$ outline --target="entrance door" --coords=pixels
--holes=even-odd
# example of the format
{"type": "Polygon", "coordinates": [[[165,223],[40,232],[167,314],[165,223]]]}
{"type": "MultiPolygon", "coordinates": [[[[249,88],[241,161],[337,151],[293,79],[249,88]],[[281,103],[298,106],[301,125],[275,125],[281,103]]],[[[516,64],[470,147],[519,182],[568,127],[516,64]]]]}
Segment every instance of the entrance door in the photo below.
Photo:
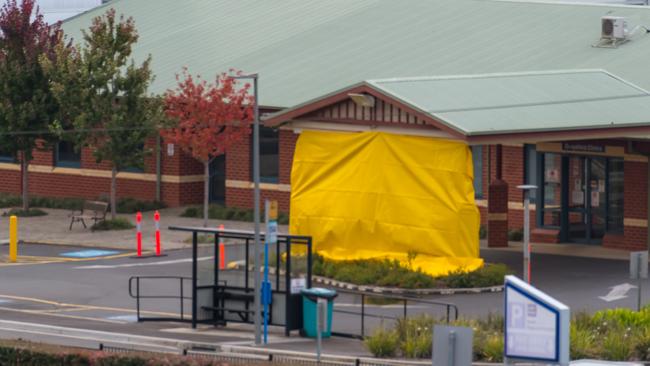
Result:
{"type": "Polygon", "coordinates": [[[225,184],[226,176],[225,172],[226,168],[225,159],[225,155],[221,155],[212,160],[209,167],[210,171],[210,176],[209,189],[210,187],[209,198],[210,202],[221,203],[225,203],[225,184]]]}
{"type": "Polygon", "coordinates": [[[568,179],[569,199],[568,210],[568,237],[569,241],[593,244],[600,244],[605,233],[606,227],[606,158],[570,156],[569,160],[568,179]]]}

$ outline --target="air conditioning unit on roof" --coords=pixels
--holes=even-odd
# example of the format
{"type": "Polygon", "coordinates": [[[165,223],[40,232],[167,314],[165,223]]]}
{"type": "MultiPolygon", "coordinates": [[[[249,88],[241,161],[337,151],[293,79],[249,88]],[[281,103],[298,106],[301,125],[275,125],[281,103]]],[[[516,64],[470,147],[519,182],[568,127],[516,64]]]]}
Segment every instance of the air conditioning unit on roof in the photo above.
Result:
{"type": "Polygon", "coordinates": [[[603,16],[601,19],[601,39],[618,40],[622,40],[626,38],[627,34],[627,25],[626,18],[622,17],[612,16],[603,16]]]}

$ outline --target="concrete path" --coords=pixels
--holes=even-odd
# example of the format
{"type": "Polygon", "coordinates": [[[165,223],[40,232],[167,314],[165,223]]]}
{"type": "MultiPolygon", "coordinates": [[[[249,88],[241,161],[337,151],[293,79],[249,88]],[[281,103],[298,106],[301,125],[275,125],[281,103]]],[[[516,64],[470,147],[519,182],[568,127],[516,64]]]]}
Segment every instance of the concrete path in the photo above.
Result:
{"type": "MultiPolygon", "coordinates": [[[[531,252],[534,254],[547,254],[573,257],[594,258],[606,259],[629,260],[629,251],[625,250],[601,247],[601,245],[593,245],[570,243],[531,243],[531,252]]],[[[508,247],[498,248],[488,248],[486,240],[480,240],[480,249],[485,250],[507,252],[515,252],[522,253],[522,242],[509,242],[508,247]]]]}
{"type": "MultiPolygon", "coordinates": [[[[84,229],[81,223],[75,223],[72,230],[68,230],[70,222],[70,210],[44,209],[48,214],[48,216],[19,218],[19,239],[25,242],[81,246],[127,249],[135,250],[135,229],[114,231],[103,231],[93,232],[89,229],[84,229]]],[[[169,208],[160,210],[161,218],[161,236],[164,249],[172,249],[190,247],[185,241],[190,237],[190,233],[167,230],[168,226],[172,225],[181,226],[203,226],[203,219],[179,217],[184,208],[169,208]]],[[[142,225],[143,239],[144,250],[153,250],[155,227],[153,219],[153,212],[144,212],[142,225]]],[[[217,220],[209,220],[209,226],[218,227],[221,223],[228,229],[248,230],[253,228],[253,224],[248,222],[217,220]]],[[[0,242],[6,241],[8,237],[9,223],[8,217],[0,216],[0,242]]],[[[123,217],[135,224],[135,215],[126,215],[120,214],[119,217],[123,217]]],[[[279,229],[281,233],[287,232],[287,227],[282,225],[279,229]]],[[[1,214],[9,209],[0,209],[1,214]]]]}

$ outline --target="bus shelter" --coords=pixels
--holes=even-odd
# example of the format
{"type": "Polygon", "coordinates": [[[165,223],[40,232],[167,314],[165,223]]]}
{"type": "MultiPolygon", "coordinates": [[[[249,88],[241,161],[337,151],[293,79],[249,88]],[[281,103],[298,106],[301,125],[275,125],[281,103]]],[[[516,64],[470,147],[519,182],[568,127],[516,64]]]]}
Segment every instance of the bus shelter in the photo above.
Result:
{"type": "MultiPolygon", "coordinates": [[[[255,312],[254,307],[254,231],[172,226],[170,230],[184,231],[192,233],[192,262],[191,277],[186,279],[191,282],[191,294],[189,298],[181,292],[181,314],[183,313],[183,299],[190,300],[191,324],[194,329],[199,324],[225,325],[229,322],[242,323],[254,323],[255,312]]],[[[271,292],[271,301],[268,317],[269,325],[284,327],[285,335],[289,336],[291,331],[303,329],[302,300],[301,289],[311,287],[312,265],[312,238],[308,236],[278,234],[276,244],[268,249],[269,277],[271,292]]],[[[152,277],[133,278],[138,296],[138,309],[140,309],[140,301],[148,296],[141,296],[141,282],[152,277]]],[[[139,321],[171,320],[156,318],[146,318],[138,316],[139,321]]],[[[261,232],[260,245],[264,245],[265,233],[261,232]]],[[[181,319],[174,320],[188,321],[182,314],[181,319]]],[[[265,253],[261,247],[259,253],[265,253]]],[[[259,263],[264,263],[262,256],[259,263]]]]}

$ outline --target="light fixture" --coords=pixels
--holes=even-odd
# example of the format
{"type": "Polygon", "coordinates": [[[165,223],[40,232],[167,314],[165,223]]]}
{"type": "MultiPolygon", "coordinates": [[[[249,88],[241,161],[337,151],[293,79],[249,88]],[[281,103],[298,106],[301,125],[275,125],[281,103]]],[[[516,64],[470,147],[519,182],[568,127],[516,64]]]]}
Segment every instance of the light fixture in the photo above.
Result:
{"type": "Polygon", "coordinates": [[[347,95],[351,98],[354,103],[361,107],[373,108],[375,105],[375,99],[372,95],[354,93],[350,93],[347,95]]]}

